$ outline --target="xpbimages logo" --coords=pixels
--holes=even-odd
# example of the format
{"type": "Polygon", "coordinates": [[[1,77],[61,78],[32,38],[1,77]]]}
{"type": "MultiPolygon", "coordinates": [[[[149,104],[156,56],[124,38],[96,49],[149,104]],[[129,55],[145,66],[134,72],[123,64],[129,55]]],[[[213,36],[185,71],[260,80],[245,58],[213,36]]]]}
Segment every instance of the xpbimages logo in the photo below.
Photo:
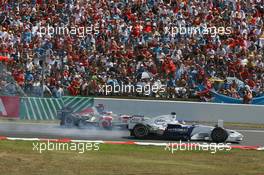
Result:
{"type": "Polygon", "coordinates": [[[65,143],[61,142],[50,142],[49,140],[46,142],[33,142],[33,151],[39,152],[40,154],[44,152],[51,151],[69,151],[76,152],[82,154],[85,152],[92,151],[99,151],[100,147],[99,148],[100,143],[82,142],[69,142],[65,143]]]}
{"type": "Polygon", "coordinates": [[[146,95],[150,95],[151,93],[155,93],[159,92],[162,93],[166,91],[166,85],[158,85],[152,84],[154,85],[148,84],[142,85],[124,84],[123,83],[119,84],[114,83],[113,85],[99,85],[99,92],[104,94],[105,95],[123,93],[131,94],[138,93],[142,93],[146,95]]]}
{"type": "Polygon", "coordinates": [[[210,34],[212,37],[216,37],[218,35],[229,35],[233,32],[232,27],[221,27],[211,26],[213,27],[201,26],[197,27],[193,26],[185,27],[187,26],[175,26],[171,25],[170,27],[165,27],[165,34],[168,34],[174,37],[179,34],[182,35],[206,35],[210,34]]]}
{"type": "Polygon", "coordinates": [[[178,151],[207,151],[213,154],[214,154],[220,151],[231,151],[232,148],[230,143],[225,143],[227,144],[222,143],[216,144],[218,143],[198,143],[184,142],[184,143],[180,141],[179,143],[170,143],[166,144],[164,150],[167,151],[171,152],[173,154],[178,151]]]}
{"type": "Polygon", "coordinates": [[[39,29],[39,33],[41,37],[47,35],[51,36],[62,35],[73,35],[82,38],[88,35],[98,35],[99,33],[100,28],[99,27],[97,24],[93,25],[91,23],[91,25],[84,27],[80,27],[74,26],[70,27],[64,26],[49,26],[51,25],[45,26],[41,26],[39,29]]]}

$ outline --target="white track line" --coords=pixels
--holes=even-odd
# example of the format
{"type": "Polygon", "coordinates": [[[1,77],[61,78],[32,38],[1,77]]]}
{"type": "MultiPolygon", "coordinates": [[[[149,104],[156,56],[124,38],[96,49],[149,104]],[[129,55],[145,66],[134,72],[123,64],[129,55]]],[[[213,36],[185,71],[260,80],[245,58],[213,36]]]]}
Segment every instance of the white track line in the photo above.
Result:
{"type": "Polygon", "coordinates": [[[257,133],[264,133],[264,130],[235,130],[237,131],[244,132],[257,133]]]}

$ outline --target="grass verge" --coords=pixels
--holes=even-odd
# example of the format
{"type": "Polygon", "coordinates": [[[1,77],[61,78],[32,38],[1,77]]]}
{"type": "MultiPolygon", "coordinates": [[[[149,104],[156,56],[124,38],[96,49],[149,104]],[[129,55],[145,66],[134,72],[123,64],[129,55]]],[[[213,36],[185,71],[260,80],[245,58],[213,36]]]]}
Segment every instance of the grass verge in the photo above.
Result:
{"type": "Polygon", "coordinates": [[[212,175],[261,175],[264,171],[264,151],[240,150],[232,150],[229,152],[218,152],[214,154],[202,151],[178,151],[173,154],[169,151],[165,151],[163,147],[138,146],[132,145],[100,145],[99,151],[92,151],[81,154],[75,152],[63,151],[45,152],[41,154],[33,150],[32,142],[16,141],[0,141],[0,170],[1,174],[16,175],[45,175],[49,174],[78,175],[134,175],[166,175],[170,174],[177,175],[212,175]]]}

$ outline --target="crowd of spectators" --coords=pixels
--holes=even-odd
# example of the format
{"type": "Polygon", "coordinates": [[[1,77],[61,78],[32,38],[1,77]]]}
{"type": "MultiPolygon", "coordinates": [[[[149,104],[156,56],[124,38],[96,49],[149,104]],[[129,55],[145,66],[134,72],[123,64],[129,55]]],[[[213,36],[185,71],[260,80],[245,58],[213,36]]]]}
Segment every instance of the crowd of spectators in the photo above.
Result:
{"type": "MultiPolygon", "coordinates": [[[[32,0],[19,1],[11,0],[0,0],[0,54],[7,56],[11,59],[5,64],[19,86],[23,88],[25,93],[41,95],[44,88],[44,95],[59,97],[64,94],[77,95],[104,95],[104,92],[100,91],[100,86],[108,84],[131,84],[137,86],[156,85],[166,85],[166,91],[161,93],[157,92],[149,94],[148,96],[173,98],[180,97],[186,98],[198,95],[205,96],[208,91],[197,93],[203,89],[214,88],[220,93],[237,98],[243,97],[246,89],[255,96],[260,96],[264,91],[264,71],[263,0],[129,0],[32,0]],[[196,27],[205,30],[209,28],[219,29],[220,28],[229,29],[230,33],[212,32],[197,32],[173,33],[174,27],[183,27],[187,28],[196,27]],[[47,27],[55,29],[59,27],[76,28],[78,32],[62,33],[43,33],[47,27]],[[79,29],[90,26],[90,32],[82,36],[78,35],[79,29]],[[227,81],[229,77],[236,78],[231,83],[227,81]]],[[[132,94],[118,93],[109,95],[146,95],[136,92],[132,94]]]]}

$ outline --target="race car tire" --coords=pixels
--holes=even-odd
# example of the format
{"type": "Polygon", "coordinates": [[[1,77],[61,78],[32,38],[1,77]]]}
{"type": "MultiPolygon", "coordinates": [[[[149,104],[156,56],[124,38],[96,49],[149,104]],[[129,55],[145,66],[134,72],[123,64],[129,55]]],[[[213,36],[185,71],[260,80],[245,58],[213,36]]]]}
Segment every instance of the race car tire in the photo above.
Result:
{"type": "Polygon", "coordinates": [[[134,130],[130,130],[130,135],[131,137],[135,137],[135,135],[133,131],[134,130]]]}
{"type": "Polygon", "coordinates": [[[67,116],[66,118],[65,116],[65,121],[64,125],[67,127],[73,127],[74,123],[74,121],[72,117],[71,116],[67,116]]]}
{"type": "Polygon", "coordinates": [[[108,130],[112,129],[112,125],[111,121],[107,120],[103,120],[103,119],[99,121],[99,127],[104,129],[108,130]]]}
{"type": "Polygon", "coordinates": [[[224,143],[228,137],[228,134],[226,130],[220,127],[215,127],[211,133],[211,137],[213,142],[218,143],[224,143]]]}
{"type": "Polygon", "coordinates": [[[63,119],[60,119],[60,126],[65,126],[65,118],[61,118],[63,119]]]}
{"type": "Polygon", "coordinates": [[[191,139],[192,138],[188,135],[189,136],[185,136],[181,139],[184,141],[190,141],[191,139]]]}
{"type": "Polygon", "coordinates": [[[143,139],[147,137],[149,135],[149,131],[147,127],[146,126],[141,124],[137,124],[133,129],[132,132],[135,137],[139,139],[143,139]]]}
{"type": "Polygon", "coordinates": [[[78,127],[81,128],[81,129],[86,127],[86,121],[82,119],[79,119],[78,123],[78,127]]]}

